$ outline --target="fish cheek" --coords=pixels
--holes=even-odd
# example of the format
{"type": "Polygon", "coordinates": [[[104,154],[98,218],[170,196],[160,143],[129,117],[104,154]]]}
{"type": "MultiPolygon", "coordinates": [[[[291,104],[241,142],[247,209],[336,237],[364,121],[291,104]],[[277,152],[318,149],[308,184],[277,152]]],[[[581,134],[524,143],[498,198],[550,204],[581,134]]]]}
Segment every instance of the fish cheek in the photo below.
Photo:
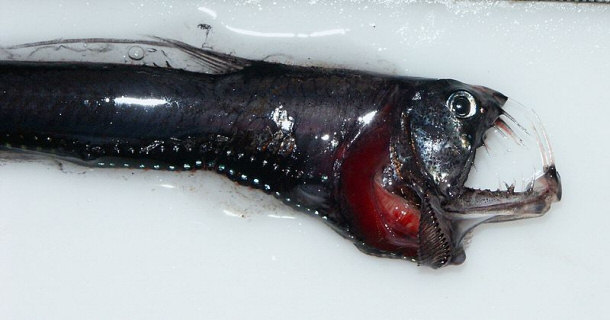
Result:
{"type": "Polygon", "coordinates": [[[467,175],[474,156],[473,137],[461,121],[444,112],[425,116],[420,119],[414,119],[411,123],[411,135],[415,156],[419,158],[419,162],[431,183],[435,186],[440,194],[448,198],[457,196],[467,175]]]}

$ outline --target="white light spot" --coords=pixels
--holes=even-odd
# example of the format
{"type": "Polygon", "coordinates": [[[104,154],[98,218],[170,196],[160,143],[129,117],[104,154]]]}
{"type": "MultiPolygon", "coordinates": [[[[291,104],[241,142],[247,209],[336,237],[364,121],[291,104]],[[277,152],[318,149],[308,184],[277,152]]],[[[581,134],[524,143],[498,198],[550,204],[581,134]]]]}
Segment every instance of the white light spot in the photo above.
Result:
{"type": "Polygon", "coordinates": [[[288,115],[288,111],[284,110],[282,105],[278,106],[280,107],[275,108],[273,112],[271,114],[271,118],[281,130],[285,132],[291,132],[294,125],[294,118],[289,116],[288,115]]]}
{"type": "Polygon", "coordinates": [[[205,13],[209,15],[214,19],[218,18],[217,17],[217,13],[213,10],[202,6],[197,8],[199,9],[198,10],[205,13]]]}
{"type": "Polygon", "coordinates": [[[284,219],[295,219],[295,217],[293,216],[284,215],[268,214],[267,216],[271,218],[284,219]]]}
{"type": "Polygon", "coordinates": [[[349,30],[350,29],[345,29],[339,28],[341,29],[333,29],[316,32],[310,33],[309,36],[312,37],[332,36],[333,35],[342,35],[346,34],[349,30]]]}
{"type": "Polygon", "coordinates": [[[369,124],[372,120],[376,114],[378,112],[376,111],[372,111],[363,116],[358,118],[358,121],[362,123],[363,124],[369,124]]]}
{"type": "Polygon", "coordinates": [[[270,38],[300,38],[319,37],[339,35],[344,35],[351,30],[344,28],[331,29],[308,33],[282,32],[263,32],[232,27],[227,25],[226,28],[231,31],[240,34],[250,36],[270,38]]]}
{"type": "Polygon", "coordinates": [[[122,97],[115,98],[114,100],[116,104],[121,105],[137,105],[147,107],[152,107],[167,104],[167,100],[163,99],[147,98],[139,98],[120,96],[122,97]]]}
{"type": "Polygon", "coordinates": [[[293,33],[288,33],[268,32],[270,33],[243,29],[233,27],[229,26],[226,26],[227,29],[236,33],[249,36],[262,37],[283,38],[289,38],[297,36],[293,33]]]}
{"type": "Polygon", "coordinates": [[[225,209],[224,211],[223,209],[223,214],[224,212],[227,216],[236,217],[242,217],[242,215],[235,213],[231,211],[225,209]]]}

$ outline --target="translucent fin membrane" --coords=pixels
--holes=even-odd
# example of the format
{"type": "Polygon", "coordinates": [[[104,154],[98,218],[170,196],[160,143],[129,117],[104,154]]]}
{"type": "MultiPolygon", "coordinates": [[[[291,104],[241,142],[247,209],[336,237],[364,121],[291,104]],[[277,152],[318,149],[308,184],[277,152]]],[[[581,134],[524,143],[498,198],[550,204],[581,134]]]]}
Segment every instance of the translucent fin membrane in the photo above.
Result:
{"type": "Polygon", "coordinates": [[[8,47],[0,47],[0,60],[5,61],[34,62],[92,63],[123,64],[162,67],[212,74],[224,73],[240,69],[249,63],[248,61],[200,49],[179,41],[155,37],[149,37],[145,39],[136,40],[120,39],[95,38],[77,39],[63,39],[25,44],[8,47]]]}
{"type": "Polygon", "coordinates": [[[544,170],[554,163],[552,151],[544,128],[537,114],[531,109],[527,108],[510,98],[503,107],[503,113],[487,132],[484,141],[484,146],[478,149],[474,166],[465,185],[473,189],[506,190],[514,188],[514,191],[524,191],[534,179],[544,174],[544,170]]]}

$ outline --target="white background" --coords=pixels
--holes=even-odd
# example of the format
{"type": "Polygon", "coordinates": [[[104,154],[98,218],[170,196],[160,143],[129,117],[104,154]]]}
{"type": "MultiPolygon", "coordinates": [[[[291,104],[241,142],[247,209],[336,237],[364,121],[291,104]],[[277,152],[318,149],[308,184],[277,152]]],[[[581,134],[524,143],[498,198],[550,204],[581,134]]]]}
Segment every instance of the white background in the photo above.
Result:
{"type": "Polygon", "coordinates": [[[0,319],[313,319],[366,319],[391,318],[412,319],[514,318],[599,319],[606,315],[610,296],[608,183],[609,165],[610,6],[585,4],[442,1],[177,1],[26,1],[0,0],[0,46],[60,38],[91,37],[139,38],[151,35],[169,37],[200,46],[206,33],[196,26],[202,22],[213,26],[205,45],[219,51],[256,59],[264,58],[298,64],[345,67],[405,75],[454,78],[469,83],[487,85],[537,110],[550,136],[564,188],[564,198],[543,218],[483,227],[476,231],[464,265],[432,271],[409,263],[366,256],[315,218],[291,211],[273,199],[209,173],[166,173],[123,170],[88,169],[66,164],[62,172],[53,161],[22,162],[5,160],[0,163],[0,319]]]}

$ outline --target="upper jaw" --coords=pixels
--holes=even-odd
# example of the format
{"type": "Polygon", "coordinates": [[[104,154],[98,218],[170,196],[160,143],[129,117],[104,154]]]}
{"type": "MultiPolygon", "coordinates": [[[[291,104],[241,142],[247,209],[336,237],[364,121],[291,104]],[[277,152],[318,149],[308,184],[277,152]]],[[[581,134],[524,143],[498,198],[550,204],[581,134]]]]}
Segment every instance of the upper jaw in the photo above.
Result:
{"type": "Polygon", "coordinates": [[[503,112],[492,129],[496,135],[485,140],[485,155],[493,158],[476,158],[478,167],[473,177],[469,177],[466,184],[457,197],[448,199],[442,206],[443,216],[451,222],[454,243],[460,244],[466,234],[479,224],[493,222],[500,222],[541,216],[548,211],[553,203],[561,200],[562,188],[560,176],[556,168],[548,137],[537,115],[531,110],[509,99],[503,107],[503,112]],[[524,182],[523,186],[515,186],[517,180],[513,180],[513,185],[506,184],[506,189],[493,191],[488,187],[480,187],[481,184],[493,183],[494,178],[506,180],[522,178],[524,182]],[[489,160],[500,160],[497,169],[503,174],[509,175],[489,177],[491,172],[486,172],[481,167],[489,163],[489,160]],[[508,149],[498,157],[490,153],[489,149],[498,149],[499,145],[508,149]],[[540,161],[538,172],[534,174],[528,173],[527,168],[540,161]],[[525,164],[524,171],[520,168],[518,164],[525,164]]]}
{"type": "MultiPolygon", "coordinates": [[[[511,218],[504,218],[500,220],[511,220],[540,215],[549,210],[551,203],[561,200],[562,189],[560,177],[556,168],[552,151],[548,137],[539,118],[533,111],[509,99],[503,106],[502,113],[496,120],[493,128],[487,131],[492,131],[485,140],[485,151],[491,158],[485,159],[477,158],[480,167],[494,161],[499,172],[477,172],[473,179],[481,178],[481,173],[489,176],[495,173],[498,180],[514,179],[513,185],[506,184],[506,190],[491,191],[489,187],[483,188],[465,187],[459,197],[444,207],[449,211],[472,214],[498,212],[496,215],[506,216],[508,211],[511,218]],[[522,187],[516,191],[516,182],[520,177],[524,182],[522,187]],[[502,148],[507,149],[496,155],[492,155],[489,150],[493,153],[502,148]],[[532,174],[530,170],[535,167],[539,168],[537,173],[532,174]]],[[[469,180],[474,185],[485,184],[483,178],[476,183],[469,180]]]]}

